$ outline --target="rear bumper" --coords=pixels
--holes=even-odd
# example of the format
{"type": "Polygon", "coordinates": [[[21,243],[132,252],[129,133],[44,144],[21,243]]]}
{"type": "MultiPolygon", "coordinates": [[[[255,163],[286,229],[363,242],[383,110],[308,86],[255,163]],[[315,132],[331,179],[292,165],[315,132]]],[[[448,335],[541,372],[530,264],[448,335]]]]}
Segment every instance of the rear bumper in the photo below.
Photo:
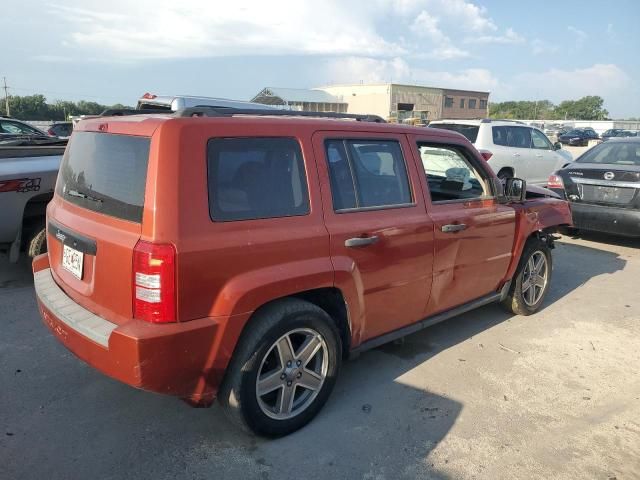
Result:
{"type": "Polygon", "coordinates": [[[78,357],[101,372],[133,387],[184,398],[195,404],[209,405],[214,398],[227,366],[233,348],[221,348],[226,327],[234,317],[203,318],[186,322],[159,325],[133,319],[119,326],[101,318],[74,302],[53,280],[47,256],[42,254],[33,261],[34,281],[39,307],[44,323],[65,346],[78,357]]]}
{"type": "Polygon", "coordinates": [[[640,211],[620,208],[578,203],[571,203],[574,227],[580,229],[597,231],[633,237],[640,237],[640,211]]]}

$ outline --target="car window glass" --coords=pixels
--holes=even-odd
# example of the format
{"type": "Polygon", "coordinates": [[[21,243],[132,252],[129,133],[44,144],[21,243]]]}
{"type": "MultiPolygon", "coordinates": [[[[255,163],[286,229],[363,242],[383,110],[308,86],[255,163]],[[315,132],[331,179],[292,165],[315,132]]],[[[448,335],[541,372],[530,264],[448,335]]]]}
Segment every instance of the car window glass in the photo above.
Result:
{"type": "Polygon", "coordinates": [[[343,140],[333,140],[326,143],[326,153],[329,166],[330,181],[332,194],[333,207],[336,211],[345,209],[356,208],[357,204],[354,182],[348,160],[343,140]]]}
{"type": "Polygon", "coordinates": [[[511,147],[520,148],[531,148],[531,129],[524,127],[510,127],[506,127],[507,131],[507,146],[511,147]]]}
{"type": "Polygon", "coordinates": [[[575,161],[581,163],[595,163],[606,164],[629,165],[635,165],[640,166],[640,146],[633,143],[620,143],[606,142],[589,150],[575,161]]]}
{"type": "Polygon", "coordinates": [[[334,209],[338,211],[353,208],[362,208],[381,207],[410,204],[412,200],[406,166],[399,143],[391,140],[377,140],[373,141],[357,140],[328,140],[325,145],[329,169],[334,209]]]}
{"type": "Polygon", "coordinates": [[[419,153],[423,164],[432,201],[435,203],[445,201],[489,197],[490,191],[486,182],[479,172],[458,148],[451,146],[437,146],[425,144],[418,144],[419,153]]]}
{"type": "Polygon", "coordinates": [[[309,213],[308,192],[301,149],[297,141],[290,138],[223,138],[210,140],[208,144],[208,178],[210,215],[213,220],[229,221],[304,215],[309,213]]]}
{"type": "Polygon", "coordinates": [[[531,131],[533,148],[540,149],[545,149],[549,150],[552,149],[552,145],[544,134],[537,130],[533,129],[531,131]]]}
{"type": "Polygon", "coordinates": [[[34,134],[39,133],[34,129],[32,129],[24,125],[18,123],[5,121],[6,122],[0,122],[0,133],[19,134],[34,134]]]}

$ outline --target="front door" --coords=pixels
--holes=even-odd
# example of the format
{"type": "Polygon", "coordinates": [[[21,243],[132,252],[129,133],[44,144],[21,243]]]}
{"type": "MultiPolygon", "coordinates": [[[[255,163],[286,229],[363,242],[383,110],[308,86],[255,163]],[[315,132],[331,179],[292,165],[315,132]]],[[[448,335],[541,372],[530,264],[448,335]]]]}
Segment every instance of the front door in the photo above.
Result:
{"type": "Polygon", "coordinates": [[[427,215],[420,187],[420,178],[404,135],[377,134],[356,132],[316,132],[313,141],[320,176],[325,223],[329,232],[331,256],[336,274],[336,285],[351,298],[358,298],[349,307],[354,345],[422,319],[425,313],[431,287],[433,258],[433,223],[427,215]]]}
{"type": "Polygon", "coordinates": [[[554,147],[546,136],[540,130],[531,129],[532,139],[532,143],[533,161],[532,166],[534,166],[532,176],[529,182],[540,186],[546,186],[550,175],[556,170],[562,167],[562,163],[568,163],[556,153],[554,147]]]}
{"type": "Polygon", "coordinates": [[[445,311],[497,291],[500,287],[511,261],[515,230],[515,212],[513,208],[498,203],[489,176],[477,154],[462,144],[443,144],[410,136],[413,146],[423,165],[430,202],[429,213],[434,222],[435,253],[433,286],[427,313],[430,315],[445,311]]]}

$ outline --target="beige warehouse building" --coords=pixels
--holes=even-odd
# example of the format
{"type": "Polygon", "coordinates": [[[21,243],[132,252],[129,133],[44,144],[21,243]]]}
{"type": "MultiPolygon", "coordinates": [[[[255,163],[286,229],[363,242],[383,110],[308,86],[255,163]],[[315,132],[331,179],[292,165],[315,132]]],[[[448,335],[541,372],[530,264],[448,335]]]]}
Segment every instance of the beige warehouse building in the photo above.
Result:
{"type": "Polygon", "coordinates": [[[453,119],[462,119],[483,118],[488,116],[488,106],[489,92],[436,88],[424,86],[389,83],[374,84],[332,85],[309,89],[294,89],[266,87],[250,101],[272,105],[276,105],[297,110],[316,111],[329,111],[365,114],[374,114],[393,121],[423,124],[442,118],[453,119]]]}

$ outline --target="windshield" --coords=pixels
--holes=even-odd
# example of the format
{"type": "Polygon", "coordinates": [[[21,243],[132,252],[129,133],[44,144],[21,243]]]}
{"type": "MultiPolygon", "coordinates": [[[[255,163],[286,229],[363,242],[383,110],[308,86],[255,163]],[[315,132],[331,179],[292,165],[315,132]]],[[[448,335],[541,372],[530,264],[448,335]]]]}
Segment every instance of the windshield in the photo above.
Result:
{"type": "Polygon", "coordinates": [[[56,188],[56,193],[68,201],[84,208],[129,221],[141,222],[142,218],[150,143],[150,138],[144,137],[88,132],[77,132],[72,135],[63,158],[56,188]]]}
{"type": "Polygon", "coordinates": [[[433,124],[429,126],[432,128],[444,129],[454,131],[463,135],[471,142],[474,143],[477,139],[479,128],[480,127],[476,125],[454,124],[433,124]]]}
{"type": "Polygon", "coordinates": [[[636,165],[640,166],[640,143],[636,142],[615,143],[607,142],[599,145],[588,151],[575,161],[579,163],[592,163],[622,165],[636,165]]]}

